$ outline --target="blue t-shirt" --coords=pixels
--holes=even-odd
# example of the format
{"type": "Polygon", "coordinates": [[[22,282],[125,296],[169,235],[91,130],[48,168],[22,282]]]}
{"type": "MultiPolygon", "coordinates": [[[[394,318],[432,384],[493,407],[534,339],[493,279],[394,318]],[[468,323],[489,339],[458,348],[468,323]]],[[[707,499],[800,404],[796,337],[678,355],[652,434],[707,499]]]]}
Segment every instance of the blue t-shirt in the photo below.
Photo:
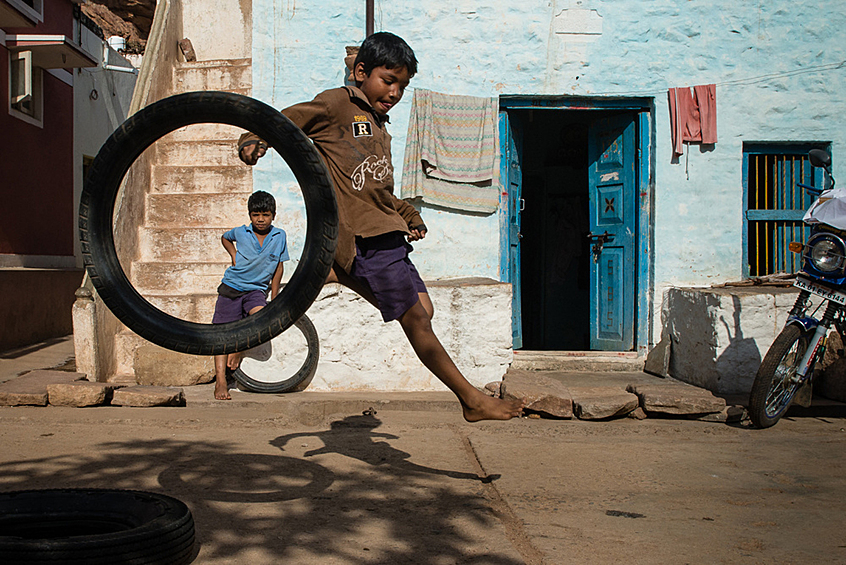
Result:
{"type": "Polygon", "coordinates": [[[272,225],[270,231],[266,236],[261,246],[250,223],[227,231],[222,237],[236,244],[236,263],[225,271],[222,282],[228,286],[238,291],[267,290],[278,264],[289,259],[285,231],[272,225]]]}

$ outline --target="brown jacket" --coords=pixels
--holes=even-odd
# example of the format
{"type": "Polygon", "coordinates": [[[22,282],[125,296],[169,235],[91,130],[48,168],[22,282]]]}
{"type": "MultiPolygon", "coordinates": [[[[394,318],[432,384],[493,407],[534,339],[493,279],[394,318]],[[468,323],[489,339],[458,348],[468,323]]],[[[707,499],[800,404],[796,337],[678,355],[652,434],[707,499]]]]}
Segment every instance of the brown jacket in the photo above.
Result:
{"type": "MultiPolygon", "coordinates": [[[[283,110],[283,114],[290,119],[312,140],[326,163],[335,187],[339,211],[339,237],[335,260],[348,273],[355,256],[355,236],[370,237],[396,231],[410,234],[409,228],[423,225],[419,212],[411,205],[393,195],[394,185],[390,146],[392,139],[385,126],[388,118],[380,118],[373,110],[363,93],[357,87],[342,87],[321,92],[312,101],[297,104],[283,110]]],[[[259,138],[249,132],[239,138],[238,150],[259,138]]]]}

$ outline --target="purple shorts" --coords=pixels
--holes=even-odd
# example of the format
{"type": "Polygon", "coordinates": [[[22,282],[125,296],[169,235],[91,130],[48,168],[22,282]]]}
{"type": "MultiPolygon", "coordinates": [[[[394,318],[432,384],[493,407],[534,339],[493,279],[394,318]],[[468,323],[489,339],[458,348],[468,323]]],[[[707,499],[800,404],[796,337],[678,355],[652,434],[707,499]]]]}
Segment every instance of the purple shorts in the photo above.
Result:
{"type": "Polygon", "coordinates": [[[212,324],[219,324],[232,322],[240,320],[248,316],[250,311],[257,306],[266,306],[267,302],[266,297],[264,292],[260,290],[254,290],[243,295],[237,298],[229,298],[218,294],[212,324]]]}
{"type": "Polygon", "coordinates": [[[396,320],[419,301],[418,293],[426,293],[427,290],[418,272],[408,257],[408,253],[413,249],[401,232],[393,232],[383,235],[367,238],[356,237],[356,253],[351,270],[350,275],[370,289],[376,299],[384,321],[396,320]]]}

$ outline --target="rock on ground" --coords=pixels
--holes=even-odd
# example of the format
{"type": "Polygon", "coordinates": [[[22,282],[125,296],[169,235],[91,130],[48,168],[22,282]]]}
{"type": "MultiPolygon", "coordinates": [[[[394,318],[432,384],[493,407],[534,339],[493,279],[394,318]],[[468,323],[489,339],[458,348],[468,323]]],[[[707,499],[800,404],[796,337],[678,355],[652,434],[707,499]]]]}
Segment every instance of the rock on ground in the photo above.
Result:
{"type": "Polygon", "coordinates": [[[85,375],[81,373],[51,370],[35,370],[7,382],[0,384],[0,405],[7,406],[16,406],[27,405],[46,406],[48,402],[48,386],[53,384],[68,383],[84,379],[85,375]]]}
{"type": "Polygon", "coordinates": [[[113,405],[140,407],[169,406],[185,406],[185,399],[183,390],[179,388],[147,386],[132,386],[115,390],[112,401],[113,405]]]}
{"type": "Polygon", "coordinates": [[[49,404],[56,406],[84,407],[110,404],[114,389],[121,387],[111,383],[76,381],[69,383],[60,383],[47,385],[48,398],[49,404]]]}
{"type": "Polygon", "coordinates": [[[573,402],[569,389],[558,381],[534,372],[519,370],[509,370],[504,377],[501,386],[501,397],[505,399],[526,399],[525,410],[542,413],[557,418],[573,418],[573,402]]]}
{"type": "Polygon", "coordinates": [[[641,406],[647,414],[652,413],[679,415],[716,413],[724,410],[726,406],[725,400],[715,396],[708,390],[684,384],[667,383],[669,384],[655,385],[632,384],[627,387],[628,391],[634,393],[639,397],[641,406]]]}
{"type": "Polygon", "coordinates": [[[577,418],[585,420],[596,420],[628,415],[639,406],[639,399],[636,395],[621,389],[606,387],[569,387],[572,398],[574,414],[577,418]]]}

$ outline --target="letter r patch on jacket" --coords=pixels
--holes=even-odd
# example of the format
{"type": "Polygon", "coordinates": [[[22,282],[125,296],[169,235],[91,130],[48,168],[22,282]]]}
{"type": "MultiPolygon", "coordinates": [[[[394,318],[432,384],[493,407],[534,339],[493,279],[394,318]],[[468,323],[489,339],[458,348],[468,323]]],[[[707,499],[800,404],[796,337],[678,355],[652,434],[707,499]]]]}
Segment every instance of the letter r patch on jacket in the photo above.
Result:
{"type": "Polygon", "coordinates": [[[357,121],[352,124],[352,128],[354,137],[372,136],[373,135],[371,122],[368,121],[360,122],[357,121]]]}

